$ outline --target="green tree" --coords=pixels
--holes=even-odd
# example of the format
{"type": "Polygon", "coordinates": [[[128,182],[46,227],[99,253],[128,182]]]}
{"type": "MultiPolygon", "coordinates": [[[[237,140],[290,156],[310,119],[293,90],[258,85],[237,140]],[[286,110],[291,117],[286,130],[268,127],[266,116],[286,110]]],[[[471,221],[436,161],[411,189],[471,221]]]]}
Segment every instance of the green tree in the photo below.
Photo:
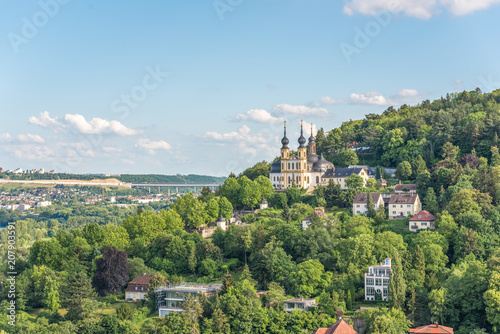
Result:
{"type": "Polygon", "coordinates": [[[412,175],[412,171],[411,164],[407,161],[402,161],[404,162],[400,162],[397,166],[395,174],[398,179],[402,180],[406,180],[412,175]]]}
{"type": "Polygon", "coordinates": [[[301,194],[300,190],[295,183],[292,186],[286,189],[285,193],[288,201],[288,205],[290,206],[296,203],[300,202],[300,198],[301,194]]]}
{"type": "Polygon", "coordinates": [[[44,291],[46,295],[45,302],[46,307],[52,312],[56,312],[59,308],[60,306],[59,291],[59,286],[58,282],[50,277],[47,277],[47,280],[45,284],[45,291],[44,291]]]}
{"type": "Polygon", "coordinates": [[[348,310],[352,310],[353,308],[353,301],[351,293],[350,289],[349,291],[348,289],[347,296],[346,306],[348,310]]]}
{"type": "Polygon", "coordinates": [[[273,186],[269,178],[261,175],[261,176],[257,177],[254,181],[258,185],[261,196],[268,201],[269,201],[274,197],[275,191],[273,186]]]}
{"type": "Polygon", "coordinates": [[[128,306],[127,304],[123,303],[116,309],[116,316],[121,320],[129,320],[133,318],[134,314],[135,313],[133,309],[128,306]]]}
{"type": "Polygon", "coordinates": [[[101,243],[102,247],[105,245],[118,248],[120,250],[125,250],[125,248],[129,246],[130,241],[130,237],[125,227],[121,226],[116,226],[112,224],[108,224],[101,227],[102,232],[103,236],[101,243]]]}
{"type": "Polygon", "coordinates": [[[255,165],[251,167],[246,169],[242,174],[243,175],[254,181],[259,177],[261,176],[268,179],[269,178],[270,166],[266,161],[262,161],[255,164],[255,165]]]}
{"type": "Polygon", "coordinates": [[[229,177],[229,178],[225,180],[225,181],[221,187],[220,194],[221,197],[226,197],[231,203],[233,207],[239,207],[241,206],[240,197],[240,191],[241,187],[239,182],[238,181],[238,180],[233,177],[229,177]]]}
{"type": "Polygon", "coordinates": [[[293,219],[292,218],[290,210],[287,204],[285,202],[283,209],[282,214],[281,212],[281,217],[284,221],[289,222],[293,219]]]}
{"type": "Polygon", "coordinates": [[[344,149],[339,151],[335,158],[336,165],[340,167],[346,167],[350,165],[356,165],[359,161],[358,157],[355,151],[351,149],[344,149]]]}
{"type": "Polygon", "coordinates": [[[94,302],[97,296],[91,285],[91,281],[87,276],[85,272],[77,272],[72,276],[70,277],[65,290],[64,299],[62,305],[68,309],[68,313],[66,317],[73,320],[85,318],[86,314],[92,313],[97,306],[94,302]]]}
{"type": "Polygon", "coordinates": [[[423,200],[423,208],[428,211],[434,214],[436,214],[438,210],[438,203],[436,195],[433,188],[429,187],[425,196],[423,200]]]}
{"type": "Polygon", "coordinates": [[[339,206],[341,206],[342,203],[344,198],[343,197],[343,193],[340,184],[334,182],[333,179],[329,179],[328,185],[327,186],[325,190],[325,199],[328,207],[339,206]]]}
{"type": "Polygon", "coordinates": [[[205,204],[194,197],[193,194],[188,194],[176,200],[172,207],[180,216],[185,224],[190,227],[194,228],[198,227],[206,222],[205,204]]]}
{"type": "Polygon", "coordinates": [[[377,215],[377,211],[375,209],[374,205],[373,200],[370,193],[366,193],[367,199],[367,206],[368,210],[367,215],[369,218],[373,218],[377,215]]]}
{"type": "Polygon", "coordinates": [[[267,299],[269,303],[270,304],[275,303],[276,307],[281,308],[286,297],[285,291],[283,287],[279,284],[275,282],[271,282],[268,289],[267,294],[267,299]]]}
{"type": "Polygon", "coordinates": [[[489,283],[489,289],[485,292],[483,296],[486,306],[485,310],[487,315],[487,319],[489,323],[493,326],[493,329],[496,333],[500,325],[500,272],[494,272],[491,277],[489,283]]]}
{"type": "Polygon", "coordinates": [[[247,207],[251,209],[256,207],[260,201],[262,197],[259,184],[249,179],[245,176],[238,177],[238,182],[240,185],[239,196],[239,200],[242,205],[247,207]]]}
{"type": "Polygon", "coordinates": [[[230,201],[225,197],[219,197],[219,216],[221,216],[225,218],[226,219],[230,219],[232,215],[233,211],[233,207],[230,201]]]}
{"type": "Polygon", "coordinates": [[[219,202],[216,198],[212,198],[207,202],[206,207],[207,218],[211,221],[215,221],[219,216],[220,209],[219,206],[219,202]]]}
{"type": "Polygon", "coordinates": [[[413,160],[411,166],[412,172],[412,176],[415,180],[421,173],[423,173],[427,171],[427,166],[424,159],[423,159],[421,155],[417,155],[415,159],[413,160]]]}
{"type": "Polygon", "coordinates": [[[403,274],[403,270],[401,260],[399,254],[396,250],[393,255],[392,264],[392,271],[390,280],[389,285],[389,302],[392,307],[400,309],[404,306],[406,291],[406,283],[403,274]]]}
{"type": "Polygon", "coordinates": [[[364,185],[364,181],[362,177],[356,174],[352,174],[351,176],[347,177],[345,181],[348,188],[350,189],[354,189],[354,190],[362,188],[364,185]]]}

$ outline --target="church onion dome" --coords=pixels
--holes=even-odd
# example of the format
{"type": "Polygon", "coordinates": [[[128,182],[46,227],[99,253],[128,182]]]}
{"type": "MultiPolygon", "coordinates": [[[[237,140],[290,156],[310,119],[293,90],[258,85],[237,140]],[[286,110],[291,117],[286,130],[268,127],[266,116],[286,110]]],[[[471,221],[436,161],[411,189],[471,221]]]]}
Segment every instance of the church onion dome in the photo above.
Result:
{"type": "Polygon", "coordinates": [[[301,123],[301,134],[298,140],[299,145],[300,144],[299,148],[305,148],[306,139],[303,135],[303,129],[302,120],[301,123]]]}
{"type": "Polygon", "coordinates": [[[281,171],[281,159],[278,160],[271,164],[270,171],[270,173],[280,173],[281,171]]]}
{"type": "Polygon", "coordinates": [[[323,158],[323,157],[324,156],[320,155],[317,161],[313,164],[312,171],[313,172],[324,172],[329,168],[333,167],[332,163],[323,158]]]}
{"type": "Polygon", "coordinates": [[[318,160],[319,156],[316,154],[309,153],[311,154],[307,154],[307,162],[311,164],[312,164],[318,160]]]}
{"type": "Polygon", "coordinates": [[[286,120],[284,123],[284,136],[281,141],[282,145],[282,149],[288,148],[289,140],[286,135],[286,120]]]}
{"type": "Polygon", "coordinates": [[[315,142],[315,138],[313,134],[313,128],[311,124],[311,134],[308,140],[310,142],[308,143],[313,143],[315,142]]]}

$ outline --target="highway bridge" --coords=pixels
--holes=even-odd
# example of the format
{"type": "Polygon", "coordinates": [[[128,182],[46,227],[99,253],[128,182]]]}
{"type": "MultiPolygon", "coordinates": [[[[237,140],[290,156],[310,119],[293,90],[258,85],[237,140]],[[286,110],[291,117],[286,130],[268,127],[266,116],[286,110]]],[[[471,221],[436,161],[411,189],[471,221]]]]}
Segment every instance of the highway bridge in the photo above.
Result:
{"type": "MultiPolygon", "coordinates": [[[[176,188],[176,193],[180,192],[178,191],[179,187],[189,187],[194,188],[194,191],[197,191],[197,188],[208,187],[214,190],[222,185],[222,183],[133,183],[132,182],[131,187],[142,188],[149,188],[149,192],[151,187],[156,187],[158,188],[158,192],[160,192],[160,188],[163,187],[176,188]]],[[[169,189],[169,193],[170,195],[170,191],[169,189]]]]}

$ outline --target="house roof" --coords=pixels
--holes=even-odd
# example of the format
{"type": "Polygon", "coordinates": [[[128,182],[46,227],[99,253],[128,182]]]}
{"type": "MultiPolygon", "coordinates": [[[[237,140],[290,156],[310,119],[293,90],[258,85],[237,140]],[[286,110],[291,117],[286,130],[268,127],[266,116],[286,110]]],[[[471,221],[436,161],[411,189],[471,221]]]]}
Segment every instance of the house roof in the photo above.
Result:
{"type": "Polygon", "coordinates": [[[419,334],[452,334],[454,333],[453,328],[444,326],[441,326],[437,324],[430,324],[432,325],[421,326],[414,329],[410,329],[409,333],[412,334],[412,333],[419,334]]]}
{"type": "Polygon", "coordinates": [[[417,197],[418,199],[418,194],[412,193],[403,193],[401,194],[392,194],[389,201],[389,204],[415,204],[417,197]]]}
{"type": "Polygon", "coordinates": [[[304,217],[303,221],[310,221],[311,216],[315,213],[321,218],[325,218],[330,219],[323,211],[318,209],[319,210],[314,210],[314,212],[310,214],[305,218],[304,217]]]}
{"type": "MultiPolygon", "coordinates": [[[[353,203],[366,203],[367,201],[367,194],[365,193],[357,193],[353,201],[353,203]]],[[[379,193],[370,193],[371,198],[372,196],[373,203],[378,203],[382,195],[379,193]]]]}
{"type": "Polygon", "coordinates": [[[133,280],[128,284],[145,284],[149,285],[149,282],[153,276],[154,275],[150,275],[145,273],[138,276],[133,280]]]}
{"type": "Polygon", "coordinates": [[[351,176],[353,174],[357,174],[359,175],[363,169],[364,168],[330,168],[332,169],[328,169],[322,177],[325,178],[343,178],[351,176]]]}
{"type": "Polygon", "coordinates": [[[394,188],[395,191],[401,191],[406,188],[407,189],[412,190],[416,190],[416,185],[414,184],[397,184],[394,188]]]}
{"type": "Polygon", "coordinates": [[[413,217],[408,220],[411,221],[432,221],[436,220],[435,216],[430,213],[430,212],[426,210],[422,210],[414,215],[413,217]]]}
{"type": "Polygon", "coordinates": [[[358,333],[354,330],[352,325],[348,325],[345,321],[345,320],[341,318],[334,324],[331,327],[327,328],[320,328],[313,333],[314,334],[356,334],[358,333]]]}

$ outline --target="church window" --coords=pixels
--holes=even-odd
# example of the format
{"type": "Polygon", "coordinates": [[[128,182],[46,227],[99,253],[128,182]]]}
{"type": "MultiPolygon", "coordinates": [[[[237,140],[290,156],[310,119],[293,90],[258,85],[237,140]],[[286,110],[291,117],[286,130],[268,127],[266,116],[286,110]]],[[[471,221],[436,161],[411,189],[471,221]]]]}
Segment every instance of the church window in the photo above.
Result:
{"type": "Polygon", "coordinates": [[[319,184],[319,176],[316,176],[316,183],[319,184]]]}

